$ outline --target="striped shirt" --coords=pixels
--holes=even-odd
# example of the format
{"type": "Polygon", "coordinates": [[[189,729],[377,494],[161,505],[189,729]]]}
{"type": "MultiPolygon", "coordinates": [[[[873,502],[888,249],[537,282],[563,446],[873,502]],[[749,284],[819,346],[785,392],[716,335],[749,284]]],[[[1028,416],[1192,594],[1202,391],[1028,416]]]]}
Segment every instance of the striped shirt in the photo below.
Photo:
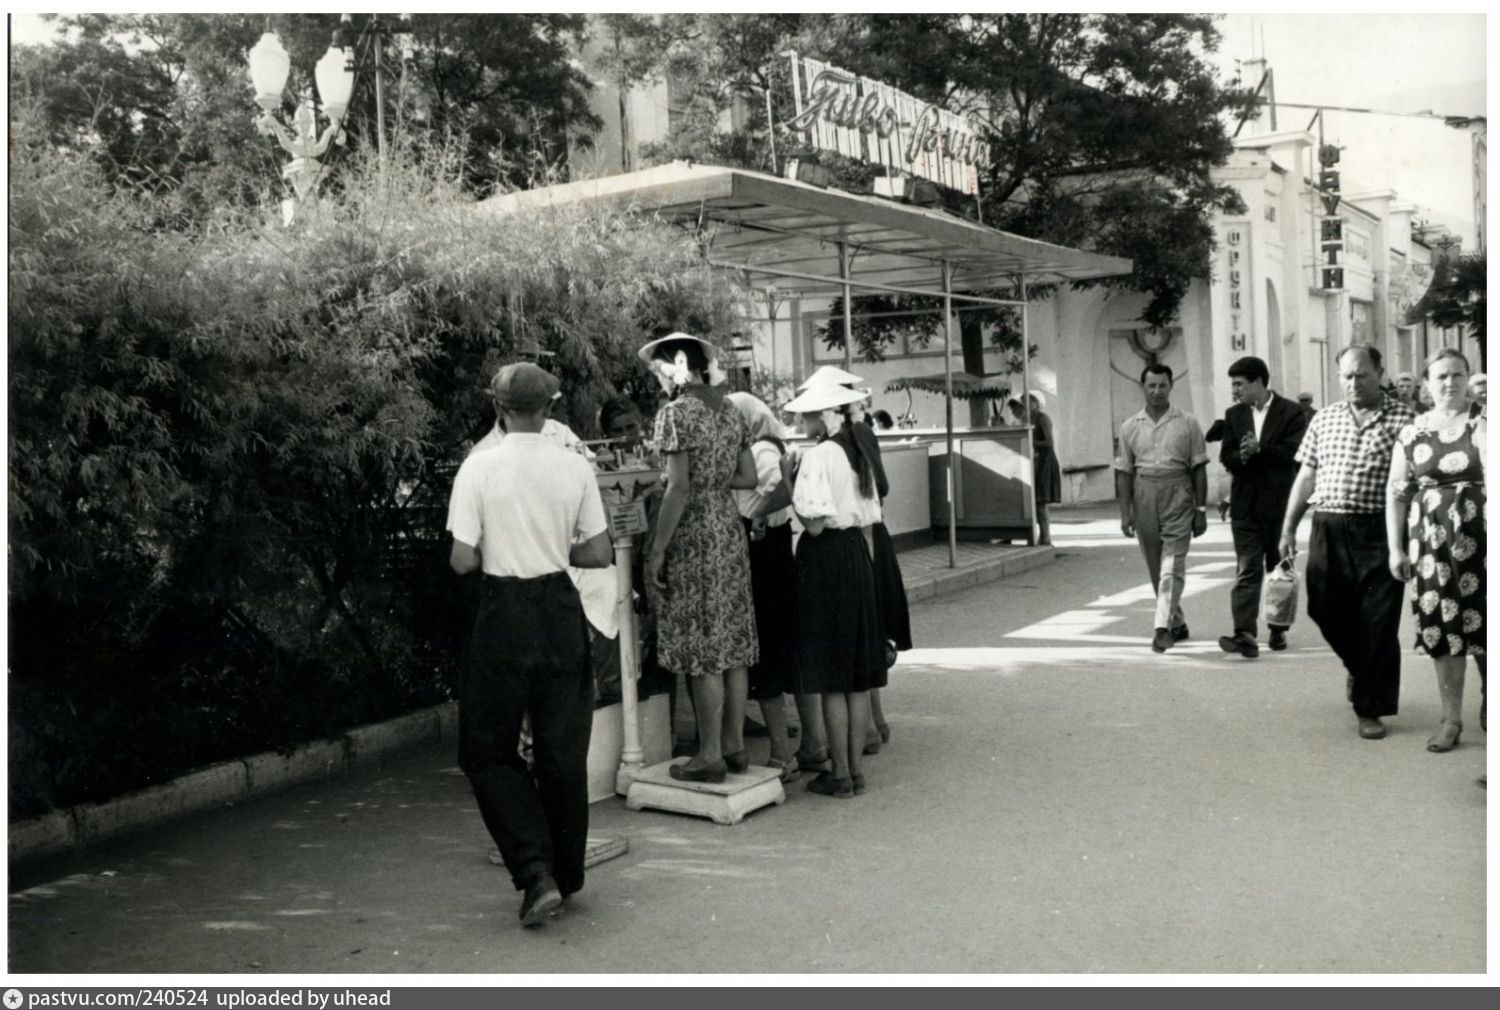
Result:
{"type": "Polygon", "coordinates": [[[1384,395],[1380,409],[1371,413],[1362,427],[1356,419],[1352,405],[1347,401],[1340,401],[1317,412],[1312,419],[1295,458],[1299,462],[1316,468],[1314,489],[1308,502],[1318,511],[1330,513],[1379,514],[1385,509],[1385,488],[1389,475],[1392,457],[1401,429],[1415,420],[1415,413],[1410,406],[1389,395],[1384,395]]]}

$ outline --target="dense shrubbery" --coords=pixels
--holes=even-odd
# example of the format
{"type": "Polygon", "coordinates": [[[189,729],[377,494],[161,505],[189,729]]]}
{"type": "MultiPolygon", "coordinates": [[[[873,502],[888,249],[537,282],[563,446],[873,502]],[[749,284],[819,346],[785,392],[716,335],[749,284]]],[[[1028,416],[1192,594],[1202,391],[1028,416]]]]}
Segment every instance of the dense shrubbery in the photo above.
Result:
{"type": "Polygon", "coordinates": [[[740,306],[729,280],[704,268],[692,238],[606,213],[572,210],[497,217],[461,194],[456,166],[395,156],[381,173],[371,164],[340,165],[339,196],[289,230],[268,214],[176,230],[172,196],[111,191],[88,160],[56,150],[24,120],[13,124],[11,156],[10,449],[10,816],[117,794],[213,760],[297,743],[448,697],[464,606],[448,569],[442,529],[448,477],[469,442],[493,422],[485,382],[524,339],[554,350],[574,428],[590,433],[597,404],[638,371],[632,352],[648,329],[661,323],[728,335],[740,306]]]}

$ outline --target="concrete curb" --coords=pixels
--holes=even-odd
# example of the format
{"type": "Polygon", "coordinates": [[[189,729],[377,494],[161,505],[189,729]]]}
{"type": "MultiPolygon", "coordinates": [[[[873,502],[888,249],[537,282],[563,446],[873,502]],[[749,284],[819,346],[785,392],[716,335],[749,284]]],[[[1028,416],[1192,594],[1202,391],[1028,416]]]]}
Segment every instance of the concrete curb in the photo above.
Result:
{"type": "Polygon", "coordinates": [[[1005,555],[988,561],[932,574],[903,579],[908,599],[912,603],[931,599],[990,582],[1054,561],[1056,557],[1056,549],[1052,546],[1033,546],[1007,551],[1005,555]]]}
{"type": "MultiPolygon", "coordinates": [[[[103,803],[84,804],[9,824],[8,849],[10,863],[56,854],[176,818],[351,770],[389,753],[434,740],[458,739],[458,705],[450,702],[383,722],[354,728],[335,739],[308,743],[288,753],[268,752],[195,770],[164,784],[129,793],[103,803]]],[[[1055,560],[1055,548],[1036,546],[1008,550],[1000,557],[956,569],[904,579],[909,602],[928,600],[1007,577],[1055,560]]]]}
{"type": "Polygon", "coordinates": [[[271,752],[225,762],[195,770],[164,784],[132,792],[102,803],[84,804],[8,824],[8,855],[11,863],[79,848],[117,835],[296,784],[329,777],[368,763],[387,754],[436,739],[457,739],[457,702],[449,702],[381,723],[352,728],[337,739],[307,743],[286,754],[271,752]]]}

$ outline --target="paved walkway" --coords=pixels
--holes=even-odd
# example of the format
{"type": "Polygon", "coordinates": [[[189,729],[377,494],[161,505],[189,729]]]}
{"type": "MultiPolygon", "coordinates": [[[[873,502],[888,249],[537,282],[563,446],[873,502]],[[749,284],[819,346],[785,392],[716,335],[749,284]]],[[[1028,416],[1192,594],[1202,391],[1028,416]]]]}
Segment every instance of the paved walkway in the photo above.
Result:
{"type": "Polygon", "coordinates": [[[884,695],[894,740],[865,766],[870,792],[852,801],[825,799],[793,786],[787,801],[730,828],[605,801],[591,807],[593,833],[626,838],[629,852],[594,869],[575,907],[539,931],[515,926],[516,894],[486,858],[489,844],[449,745],[424,746],[375,766],[20,867],[11,879],[8,958],[11,972],[407,972],[418,985],[433,972],[1081,972],[1334,973],[1484,972],[1485,796],[1472,782],[1485,766],[1486,738],[1477,728],[1478,681],[1471,677],[1464,742],[1452,754],[1430,755],[1422,746],[1439,714],[1430,664],[1408,657],[1401,713],[1384,742],[1360,741],[1343,694],[1343,673],[1309,625],[1294,626],[1291,650],[1250,662],[1218,652],[1233,557],[1224,523],[1194,544],[1185,606],[1194,639],[1161,656],[1149,651],[1151,596],[1138,552],[1107,511],[1099,518],[1056,525],[1056,562],[913,609],[918,649],[903,656],[884,695]]]}

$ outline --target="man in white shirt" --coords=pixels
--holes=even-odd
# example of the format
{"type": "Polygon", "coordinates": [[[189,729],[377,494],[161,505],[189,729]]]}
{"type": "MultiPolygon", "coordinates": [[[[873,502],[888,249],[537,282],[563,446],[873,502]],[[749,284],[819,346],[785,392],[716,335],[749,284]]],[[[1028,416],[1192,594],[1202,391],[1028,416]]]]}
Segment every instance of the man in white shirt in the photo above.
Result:
{"type": "Polygon", "coordinates": [[[588,812],[586,760],[592,719],[593,690],[587,633],[578,593],[567,573],[568,567],[603,568],[612,562],[612,549],[595,476],[587,461],[549,441],[542,433],[548,406],[557,390],[557,380],[533,363],[516,363],[502,367],[491,382],[496,409],[507,435],[490,448],[472,452],[459,469],[451,496],[447,526],[454,538],[449,564],[460,575],[482,569],[482,586],[464,670],[460,711],[460,764],[471,782],[483,820],[499,848],[516,888],[525,893],[519,915],[524,926],[539,925],[583,884],[588,812]],[[530,715],[535,769],[529,771],[517,748],[523,717],[530,715]]]}
{"type": "MultiPolygon", "coordinates": [[[[1230,595],[1234,634],[1219,637],[1220,649],[1252,659],[1260,655],[1257,637],[1260,602],[1265,573],[1280,564],[1279,539],[1290,492],[1300,467],[1294,459],[1308,425],[1309,413],[1304,407],[1268,390],[1269,369],[1263,360],[1249,355],[1232,362],[1228,372],[1236,402],[1226,413],[1219,461],[1231,472],[1231,526],[1237,559],[1237,578],[1230,595]]],[[[1275,652],[1286,648],[1286,627],[1269,626],[1269,645],[1275,652]]]]}

